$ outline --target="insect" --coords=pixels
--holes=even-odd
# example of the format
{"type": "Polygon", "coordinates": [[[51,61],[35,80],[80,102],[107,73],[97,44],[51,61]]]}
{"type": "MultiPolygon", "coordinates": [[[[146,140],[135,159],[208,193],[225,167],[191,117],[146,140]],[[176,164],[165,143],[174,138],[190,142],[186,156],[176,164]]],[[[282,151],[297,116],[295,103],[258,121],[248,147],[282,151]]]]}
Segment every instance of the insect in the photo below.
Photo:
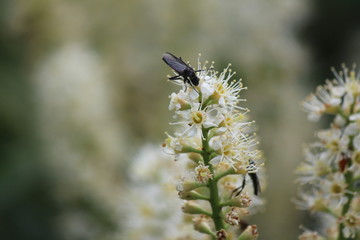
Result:
{"type": "MultiPolygon", "coordinates": [[[[256,172],[257,168],[255,165],[255,163],[253,160],[249,160],[249,166],[247,167],[248,173],[247,173],[252,181],[254,190],[254,194],[257,195],[260,193],[261,189],[259,179],[256,172]]],[[[232,194],[236,194],[234,195],[235,197],[237,196],[241,193],[244,188],[246,184],[246,175],[245,175],[241,186],[235,189],[234,189],[232,194]]]]}
{"type": "Polygon", "coordinates": [[[179,58],[168,52],[165,52],[162,57],[163,61],[175,71],[178,75],[171,77],[167,78],[170,80],[178,80],[182,79],[186,85],[186,83],[187,83],[193,87],[197,92],[196,88],[194,87],[199,85],[199,79],[195,73],[203,70],[195,70],[181,59],[181,57],[179,58]]]}

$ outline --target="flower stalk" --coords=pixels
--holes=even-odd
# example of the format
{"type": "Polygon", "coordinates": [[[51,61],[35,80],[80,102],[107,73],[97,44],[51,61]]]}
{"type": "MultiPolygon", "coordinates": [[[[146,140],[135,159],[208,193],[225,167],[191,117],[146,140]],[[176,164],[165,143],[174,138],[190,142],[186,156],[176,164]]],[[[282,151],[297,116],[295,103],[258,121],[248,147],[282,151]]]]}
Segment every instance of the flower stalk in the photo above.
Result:
{"type": "MultiPolygon", "coordinates": [[[[219,203],[218,189],[217,184],[217,180],[215,179],[209,179],[208,184],[210,195],[209,201],[211,206],[212,213],[212,217],[214,222],[216,231],[218,231],[224,228],[224,226],[223,222],[221,218],[221,208],[222,208],[219,203]]],[[[210,163],[209,153],[208,153],[210,149],[209,147],[209,143],[208,134],[209,130],[203,128],[202,131],[203,137],[203,150],[204,148],[202,155],[205,165],[209,167],[211,174],[214,175],[214,172],[213,167],[210,163]]]]}

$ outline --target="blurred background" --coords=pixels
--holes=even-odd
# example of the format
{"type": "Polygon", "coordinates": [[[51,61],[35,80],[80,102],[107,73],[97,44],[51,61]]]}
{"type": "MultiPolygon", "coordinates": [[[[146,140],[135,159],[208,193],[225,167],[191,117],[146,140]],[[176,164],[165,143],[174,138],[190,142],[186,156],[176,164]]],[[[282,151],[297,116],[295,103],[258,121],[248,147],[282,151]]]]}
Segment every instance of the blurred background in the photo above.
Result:
{"type": "Polygon", "coordinates": [[[179,88],[166,81],[166,75],[173,73],[161,60],[163,52],[168,51],[196,65],[198,53],[202,53],[201,60],[215,61],[215,69],[220,70],[230,62],[237,78],[241,78],[248,89],[241,95],[248,100],[244,105],[251,109],[251,118],[257,121],[257,130],[266,159],[268,186],[263,196],[266,200],[266,208],[250,220],[259,226],[261,240],[286,240],[298,238],[300,223],[314,230],[319,223],[315,218],[297,210],[291,201],[296,197],[294,168],[302,161],[302,144],[312,141],[313,130],[321,127],[321,123],[309,123],[298,103],[319,84],[332,77],[331,66],[339,68],[341,63],[359,63],[360,49],[360,2],[356,0],[321,0],[307,1],[285,0],[200,0],[196,1],[150,0],[117,1],[113,0],[1,0],[0,5],[0,239],[153,239],[142,237],[129,237],[128,232],[133,222],[125,221],[125,209],[136,203],[127,201],[131,191],[136,190],[135,197],[143,199],[144,190],[134,185],[134,164],[141,151],[143,157],[148,155],[143,146],[159,146],[165,136],[164,131],[170,131],[171,114],[168,110],[168,95],[179,88]]]}

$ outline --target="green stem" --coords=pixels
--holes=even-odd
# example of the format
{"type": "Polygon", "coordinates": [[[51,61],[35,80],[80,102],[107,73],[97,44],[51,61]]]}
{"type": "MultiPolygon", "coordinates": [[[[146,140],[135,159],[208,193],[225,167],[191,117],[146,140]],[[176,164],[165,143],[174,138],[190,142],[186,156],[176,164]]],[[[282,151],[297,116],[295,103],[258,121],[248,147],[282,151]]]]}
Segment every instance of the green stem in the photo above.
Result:
{"type": "MultiPolygon", "coordinates": [[[[347,191],[345,195],[347,198],[348,199],[345,205],[343,206],[341,214],[343,218],[344,215],[345,216],[350,208],[352,202],[353,196],[353,194],[351,193],[353,190],[353,181],[354,181],[353,177],[353,173],[350,171],[346,171],[344,174],[345,180],[347,185],[346,189],[347,191]]],[[[340,223],[339,228],[339,235],[338,240],[344,240],[349,239],[344,236],[343,231],[344,227],[345,227],[344,223],[340,223]]],[[[354,148],[353,143],[353,137],[350,138],[349,146],[349,150],[351,150],[354,148]]],[[[355,104],[356,103],[354,100],[354,104],[353,102],[350,109],[350,115],[354,112],[355,104]]],[[[350,160],[347,167],[349,167],[351,166],[351,162],[350,160]]],[[[347,117],[347,123],[351,122],[350,121],[347,117]]]]}
{"type": "Polygon", "coordinates": [[[221,179],[221,178],[231,174],[234,174],[235,172],[236,171],[232,168],[229,168],[229,169],[221,173],[216,176],[215,176],[214,180],[217,181],[221,179]]]}
{"type": "MultiPolygon", "coordinates": [[[[212,212],[212,216],[214,223],[216,231],[218,231],[222,229],[224,229],[224,224],[221,218],[221,211],[222,207],[220,205],[218,191],[217,180],[215,179],[210,179],[208,183],[208,186],[210,194],[210,199],[209,201],[211,206],[212,212]]],[[[214,177],[214,171],[213,167],[210,163],[210,157],[209,151],[210,153],[210,148],[208,142],[209,142],[208,135],[209,130],[204,128],[202,129],[203,139],[202,141],[203,147],[202,155],[205,165],[209,166],[210,170],[214,177]]]]}
{"type": "Polygon", "coordinates": [[[204,107],[213,103],[215,101],[213,99],[209,97],[209,98],[204,101],[203,105],[204,107]]]}
{"type": "Polygon", "coordinates": [[[196,199],[197,200],[204,200],[209,201],[210,199],[209,197],[201,194],[195,191],[192,191],[188,193],[190,199],[192,200],[196,199]]]}
{"type": "Polygon", "coordinates": [[[203,214],[210,217],[213,215],[209,212],[204,210],[200,213],[198,214],[203,214]]]}
{"type": "Polygon", "coordinates": [[[340,115],[345,119],[346,119],[347,122],[349,122],[348,116],[349,117],[341,108],[338,110],[338,114],[340,115]]]}
{"type": "MultiPolygon", "coordinates": [[[[350,192],[345,194],[348,200],[346,204],[343,206],[342,211],[342,216],[346,215],[351,205],[352,200],[354,195],[351,193],[350,193],[352,190],[353,180],[353,176],[352,172],[348,171],[345,174],[345,179],[347,184],[347,188],[346,189],[350,192]]],[[[339,228],[339,235],[338,240],[345,240],[349,239],[344,236],[343,232],[344,226],[345,228],[344,223],[340,223],[339,228]]]]}
{"type": "Polygon", "coordinates": [[[191,152],[194,153],[202,154],[202,151],[198,149],[188,146],[184,146],[182,150],[182,152],[191,153],[191,152]]]}
{"type": "Polygon", "coordinates": [[[231,202],[230,201],[226,201],[226,202],[219,203],[219,206],[224,207],[232,205],[231,204],[231,202]]]}

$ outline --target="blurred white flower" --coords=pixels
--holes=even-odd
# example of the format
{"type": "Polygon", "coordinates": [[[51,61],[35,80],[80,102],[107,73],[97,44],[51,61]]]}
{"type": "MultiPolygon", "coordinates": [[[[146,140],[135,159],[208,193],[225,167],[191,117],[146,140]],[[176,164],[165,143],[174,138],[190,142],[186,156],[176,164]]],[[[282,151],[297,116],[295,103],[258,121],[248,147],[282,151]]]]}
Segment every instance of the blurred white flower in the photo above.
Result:
{"type": "Polygon", "coordinates": [[[340,220],[339,221],[344,224],[344,226],[343,233],[346,238],[355,238],[357,234],[360,230],[360,214],[359,212],[351,211],[352,212],[348,212],[344,217],[340,218],[340,220]]]}
{"type": "MultiPolygon", "coordinates": [[[[58,219],[59,231],[69,239],[80,238],[106,238],[101,221],[113,223],[122,216],[117,212],[119,199],[121,179],[117,176],[123,164],[119,159],[125,159],[123,151],[126,145],[123,140],[121,125],[113,110],[112,95],[108,70],[96,52],[84,43],[70,43],[58,47],[39,63],[33,76],[38,110],[38,125],[49,176],[53,177],[54,181],[53,193],[61,205],[66,206],[58,219]],[[101,205],[101,213],[107,219],[95,221],[97,213],[91,211],[101,205]],[[72,205],[84,200],[93,207],[77,207],[75,212],[72,205]]],[[[117,227],[113,235],[118,231],[117,227]]]]}
{"type": "Polygon", "coordinates": [[[184,217],[181,210],[182,202],[176,193],[175,188],[176,183],[181,176],[181,170],[186,168],[185,160],[176,162],[172,156],[165,154],[159,146],[147,144],[140,148],[136,156],[132,159],[129,174],[131,181],[123,193],[120,209],[126,214],[122,219],[121,224],[123,230],[122,239],[143,240],[153,240],[162,239],[166,240],[189,239],[204,239],[200,234],[193,231],[191,225],[184,222],[184,217]]]}
{"type": "Polygon", "coordinates": [[[328,81],[325,86],[319,86],[314,94],[309,95],[306,100],[302,104],[304,109],[308,114],[310,120],[317,120],[324,114],[345,114],[351,111],[355,110],[359,110],[359,103],[355,103],[352,110],[349,109],[354,102],[354,100],[360,93],[359,73],[357,76],[353,68],[350,72],[347,67],[343,66],[342,71],[338,73],[333,68],[333,72],[336,78],[332,81],[328,81]]]}
{"type": "MultiPolygon", "coordinates": [[[[316,135],[316,141],[305,148],[305,161],[298,167],[297,172],[299,174],[298,181],[301,185],[299,191],[299,195],[300,199],[296,201],[298,208],[327,214],[333,221],[327,223],[330,229],[335,229],[337,230],[327,232],[327,237],[339,239],[352,238],[359,233],[359,224],[357,218],[353,213],[357,211],[356,200],[359,196],[359,187],[357,183],[360,176],[359,157],[360,142],[359,131],[360,129],[359,124],[360,106],[359,102],[360,92],[360,81],[359,74],[355,75],[355,67],[351,71],[343,65],[342,71],[338,73],[334,70],[335,80],[327,82],[325,86],[319,86],[315,94],[311,94],[303,103],[303,107],[309,114],[310,118],[318,118],[324,114],[334,115],[333,121],[329,129],[319,131],[316,135]]],[[[311,239],[311,234],[304,233],[299,239],[311,239]]],[[[314,235],[315,239],[319,237],[314,235]]]]}

